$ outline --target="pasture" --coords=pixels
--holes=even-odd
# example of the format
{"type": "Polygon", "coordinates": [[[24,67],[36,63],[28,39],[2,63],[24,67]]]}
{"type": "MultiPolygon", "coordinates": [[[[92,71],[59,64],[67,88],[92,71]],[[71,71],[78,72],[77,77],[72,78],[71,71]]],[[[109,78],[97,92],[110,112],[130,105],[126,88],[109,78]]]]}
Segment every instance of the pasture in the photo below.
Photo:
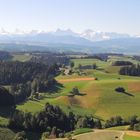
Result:
{"type": "MultiPolygon", "coordinates": [[[[87,70],[88,76],[84,78],[87,80],[80,80],[76,81],[70,80],[74,79],[74,75],[70,78],[70,76],[62,76],[55,78],[64,86],[58,87],[57,91],[53,93],[45,93],[45,97],[37,102],[38,101],[29,101],[23,104],[18,106],[18,109],[22,109],[20,110],[35,112],[40,110],[46,102],[50,102],[52,104],[61,106],[66,112],[73,111],[77,114],[83,114],[85,111],[85,114],[90,114],[100,117],[98,118],[107,119],[109,118],[113,115],[121,115],[121,116],[126,118],[132,115],[133,114],[140,116],[139,108],[140,102],[139,104],[140,96],[140,78],[136,77],[125,76],[121,76],[117,74],[108,74],[104,72],[96,70],[87,70]],[[68,97],[68,95],[71,91],[73,87],[78,87],[81,93],[85,93],[85,95],[83,96],[68,97]],[[124,87],[128,93],[133,96],[129,96],[129,94],[127,94],[117,93],[115,90],[116,87],[120,87],[120,86],[124,87]],[[96,77],[99,79],[97,80],[87,79],[89,77],[96,77]],[[129,111],[125,111],[128,109],[129,107],[129,111]]],[[[76,79],[81,77],[76,75],[75,78],[76,79]]],[[[82,79],[84,79],[83,76],[82,79]]]]}

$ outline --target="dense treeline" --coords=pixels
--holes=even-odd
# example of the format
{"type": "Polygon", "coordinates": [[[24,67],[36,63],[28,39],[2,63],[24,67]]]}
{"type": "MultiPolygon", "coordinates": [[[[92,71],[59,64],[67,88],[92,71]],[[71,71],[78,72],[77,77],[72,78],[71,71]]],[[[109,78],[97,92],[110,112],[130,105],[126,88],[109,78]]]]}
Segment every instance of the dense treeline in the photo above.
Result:
{"type": "Polygon", "coordinates": [[[134,58],[132,59],[140,61],[140,56],[136,56],[138,55],[132,57],[134,58]]]}
{"type": "Polygon", "coordinates": [[[108,128],[116,126],[120,126],[129,125],[129,128],[127,129],[131,130],[140,131],[140,119],[135,115],[133,116],[132,116],[127,119],[125,119],[120,116],[112,117],[108,120],[107,120],[105,124],[105,128],[108,128]]]}
{"type": "Polygon", "coordinates": [[[89,65],[84,65],[84,66],[80,64],[78,66],[79,69],[97,69],[97,67],[96,62],[95,64],[89,65]]]}
{"type": "Polygon", "coordinates": [[[12,58],[12,56],[9,52],[1,51],[0,52],[0,60],[7,60],[11,58],[12,58]]]}
{"type": "MultiPolygon", "coordinates": [[[[16,104],[23,101],[29,97],[29,96],[33,95],[37,96],[37,93],[40,92],[44,92],[50,89],[51,87],[53,90],[53,87],[56,83],[55,79],[54,81],[54,76],[56,75],[58,71],[58,67],[56,64],[49,66],[41,63],[29,62],[18,62],[4,61],[0,61],[0,84],[3,85],[8,85],[7,91],[9,96],[12,96],[12,101],[7,100],[7,102],[4,102],[8,105],[6,106],[11,105],[11,102],[13,102],[13,97],[14,99],[14,103],[16,104]]],[[[3,95],[2,97],[1,95],[1,100],[2,100],[6,101],[7,95],[8,94],[3,95]]],[[[3,90],[7,90],[4,88],[3,86],[3,90]]],[[[1,89],[0,91],[1,93],[1,89]]]]}
{"type": "MultiPolygon", "coordinates": [[[[24,84],[15,84],[10,86],[9,88],[9,92],[14,98],[14,103],[16,104],[21,102],[25,100],[30,96],[31,96],[31,82],[28,82],[24,84]]],[[[10,105],[8,103],[10,102],[7,102],[7,105],[10,105]]]]}
{"type": "Polygon", "coordinates": [[[57,66],[56,65],[50,66],[50,67],[46,65],[41,63],[25,62],[18,62],[4,61],[0,61],[0,84],[3,85],[7,85],[17,83],[27,83],[25,82],[30,81],[37,77],[44,77],[45,79],[49,79],[48,78],[50,74],[54,75],[56,71],[57,66]]]}
{"type": "Polygon", "coordinates": [[[103,61],[107,61],[110,56],[123,56],[123,54],[107,53],[102,53],[90,55],[86,54],[81,54],[83,53],[80,54],[75,55],[77,54],[69,54],[70,58],[73,59],[97,59],[103,61]],[[76,56],[78,55],[79,57],[76,56]]]}
{"type": "Polygon", "coordinates": [[[123,67],[120,69],[119,74],[123,75],[136,76],[140,76],[140,65],[138,64],[139,65],[135,65],[123,67]]]}
{"type": "Polygon", "coordinates": [[[70,59],[66,56],[64,54],[60,54],[48,53],[34,53],[32,54],[33,56],[30,61],[32,62],[43,63],[49,65],[55,64],[62,65],[63,64],[64,65],[68,65],[70,61],[70,59]]]}
{"type": "Polygon", "coordinates": [[[95,119],[91,116],[84,116],[86,117],[76,115],[70,111],[68,115],[63,112],[60,107],[56,106],[53,106],[48,103],[45,106],[44,110],[39,112],[39,113],[34,114],[34,115],[30,113],[26,113],[19,111],[15,111],[15,112],[11,117],[9,121],[8,127],[19,130],[28,130],[38,132],[49,132],[49,134],[55,136],[55,137],[59,137],[59,134],[71,131],[77,128],[102,128],[102,126],[100,120],[95,119]]]}
{"type": "Polygon", "coordinates": [[[112,66],[122,66],[133,65],[133,63],[129,61],[116,61],[112,63],[112,66]]]}
{"type": "Polygon", "coordinates": [[[38,132],[47,134],[48,137],[53,138],[60,137],[64,137],[65,133],[68,132],[72,131],[78,128],[98,128],[96,129],[108,128],[112,127],[119,126],[129,125],[129,129],[132,130],[140,131],[140,119],[136,116],[134,115],[127,119],[125,119],[120,116],[111,117],[110,119],[105,121],[105,123],[100,123],[102,122],[98,119],[93,118],[93,116],[82,116],[76,115],[72,112],[67,113],[69,114],[64,113],[60,107],[58,106],[53,106],[48,103],[46,103],[44,110],[41,111],[35,114],[28,113],[19,111],[15,111],[14,113],[9,120],[8,127],[12,129],[22,130],[29,131],[38,132]]]}
{"type": "Polygon", "coordinates": [[[13,105],[14,105],[15,101],[14,103],[14,98],[9,92],[6,88],[2,87],[0,87],[0,106],[13,105]]]}
{"type": "MultiPolygon", "coordinates": [[[[30,61],[25,62],[13,61],[0,61],[0,85],[2,86],[8,85],[8,88],[6,89],[3,87],[3,90],[8,90],[7,91],[9,96],[13,97],[11,99],[13,100],[5,102],[5,105],[9,106],[10,105],[14,103],[13,102],[16,104],[21,102],[25,100],[29,97],[32,97],[29,99],[38,98],[38,93],[43,92],[45,92],[49,90],[53,91],[54,88],[57,83],[54,78],[59,72],[59,67],[60,65],[69,63],[69,59],[64,55],[63,55],[48,53],[33,52],[31,55],[33,56],[32,60],[30,61]]],[[[1,95],[1,100],[6,101],[7,95],[7,94],[3,95],[2,97],[1,95]]],[[[10,54],[6,52],[2,55],[0,52],[0,57],[10,55],[10,54]]],[[[0,88],[0,92],[2,91],[0,88]]]]}

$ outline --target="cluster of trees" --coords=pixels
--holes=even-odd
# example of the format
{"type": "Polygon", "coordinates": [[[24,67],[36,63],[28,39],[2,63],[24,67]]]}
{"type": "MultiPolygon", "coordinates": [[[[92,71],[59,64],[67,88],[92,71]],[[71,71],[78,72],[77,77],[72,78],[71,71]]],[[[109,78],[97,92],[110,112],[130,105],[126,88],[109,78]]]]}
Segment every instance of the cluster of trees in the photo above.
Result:
{"type": "Polygon", "coordinates": [[[0,52],[0,60],[7,60],[11,58],[12,58],[12,56],[9,52],[1,51],[0,52]]]}
{"type": "Polygon", "coordinates": [[[82,66],[81,64],[78,65],[78,69],[97,69],[97,66],[95,62],[94,64],[90,65],[86,65],[82,66]]]}
{"type": "Polygon", "coordinates": [[[40,92],[44,92],[48,90],[53,87],[56,83],[54,77],[57,73],[59,68],[58,67],[56,64],[49,66],[41,63],[29,62],[16,62],[4,61],[0,61],[0,84],[3,85],[8,85],[8,87],[6,90],[4,87],[0,89],[1,96],[1,100],[3,101],[7,101],[4,103],[8,105],[7,106],[21,102],[28,98],[30,96],[40,92]]]}
{"type": "Polygon", "coordinates": [[[47,79],[50,75],[50,74],[54,75],[56,73],[57,65],[49,66],[46,65],[41,63],[25,62],[18,62],[4,61],[0,61],[0,83],[1,85],[5,85],[20,83],[25,83],[29,81],[32,81],[34,78],[39,77],[43,77],[47,79]]]}
{"type": "Polygon", "coordinates": [[[108,120],[107,120],[105,124],[105,128],[115,127],[116,126],[120,126],[129,125],[129,130],[131,130],[140,131],[140,119],[135,115],[133,116],[132,116],[127,119],[125,119],[120,116],[112,117],[108,120]]]}
{"type": "Polygon", "coordinates": [[[72,97],[76,95],[80,95],[81,94],[78,88],[76,87],[74,87],[70,93],[70,94],[67,95],[70,97],[72,97]]]}
{"type": "Polygon", "coordinates": [[[57,137],[64,136],[64,133],[67,132],[72,131],[77,128],[102,128],[102,124],[101,124],[100,120],[95,119],[91,116],[84,116],[86,117],[76,115],[70,111],[68,115],[63,112],[60,107],[56,106],[53,106],[48,103],[45,106],[44,110],[39,112],[39,113],[34,114],[21,112],[22,111],[15,111],[15,112],[11,117],[9,120],[9,122],[8,127],[12,129],[31,131],[38,132],[46,132],[52,137],[57,137]]]}
{"type": "Polygon", "coordinates": [[[65,54],[54,53],[48,52],[50,53],[44,52],[46,53],[41,53],[37,52],[39,53],[32,53],[33,56],[30,61],[32,62],[43,63],[49,65],[55,64],[62,65],[62,64],[67,65],[69,64],[70,60],[65,54]]]}
{"type": "MultiPolygon", "coordinates": [[[[66,132],[69,132],[74,130],[78,128],[94,128],[98,129],[107,128],[118,126],[120,126],[129,125],[129,129],[131,130],[140,131],[140,119],[136,116],[134,115],[127,119],[125,119],[120,116],[118,116],[112,117],[103,124],[102,124],[100,120],[98,119],[93,118],[93,116],[82,116],[76,115],[72,112],[67,113],[69,114],[64,113],[60,107],[51,105],[48,103],[47,102],[43,110],[37,113],[33,114],[16,110],[10,118],[9,120],[8,127],[15,130],[25,131],[29,131],[42,133],[42,138],[49,138],[64,137],[66,132]]],[[[25,133],[21,132],[23,133],[18,133],[15,138],[22,137],[26,137],[25,133]]]]}
{"type": "Polygon", "coordinates": [[[28,140],[26,133],[23,131],[19,132],[15,135],[15,136],[13,140],[28,140]]]}
{"type": "Polygon", "coordinates": [[[120,92],[124,93],[125,91],[126,90],[122,87],[119,87],[115,89],[116,92],[120,92]]]}
{"type": "Polygon", "coordinates": [[[133,63],[129,61],[116,61],[112,63],[112,66],[124,66],[133,65],[133,63]]]}
{"type": "Polygon", "coordinates": [[[119,74],[123,75],[136,76],[140,76],[140,65],[138,64],[139,65],[135,65],[123,67],[120,69],[119,74]]]}
{"type": "Polygon", "coordinates": [[[140,56],[135,55],[134,57],[133,55],[133,59],[136,60],[140,61],[140,56]]]}
{"type": "Polygon", "coordinates": [[[123,56],[123,54],[109,53],[100,53],[91,55],[85,54],[80,53],[80,54],[69,54],[67,55],[72,55],[70,58],[73,59],[96,59],[103,61],[107,61],[110,56],[123,56]],[[78,55],[80,56],[77,58],[77,55],[78,55]],[[76,55],[75,57],[74,55],[75,55],[76,55]]]}
{"type": "Polygon", "coordinates": [[[125,122],[121,116],[114,116],[116,117],[111,117],[110,119],[106,121],[105,126],[105,128],[108,128],[116,126],[120,126],[130,124],[127,122],[125,122]]]}
{"type": "Polygon", "coordinates": [[[0,106],[13,105],[14,105],[14,98],[9,92],[6,88],[2,87],[0,87],[0,106]]]}
{"type": "MultiPolygon", "coordinates": [[[[9,94],[13,96],[14,100],[14,104],[20,103],[21,102],[27,99],[31,94],[31,82],[30,81],[26,83],[16,84],[14,84],[9,87],[9,94]]],[[[10,105],[8,101],[7,104],[8,105],[10,105]]]]}
{"type": "Polygon", "coordinates": [[[140,118],[139,120],[138,116],[135,115],[131,117],[130,120],[130,125],[129,129],[132,130],[136,131],[140,131],[140,118]]]}

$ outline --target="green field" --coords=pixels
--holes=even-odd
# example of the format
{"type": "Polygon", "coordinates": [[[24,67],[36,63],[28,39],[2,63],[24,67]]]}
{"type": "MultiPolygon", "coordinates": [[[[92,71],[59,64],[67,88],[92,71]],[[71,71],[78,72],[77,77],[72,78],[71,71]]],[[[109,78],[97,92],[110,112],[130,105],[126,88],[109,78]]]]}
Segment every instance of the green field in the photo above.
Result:
{"type": "Polygon", "coordinates": [[[124,140],[140,140],[140,137],[133,136],[125,135],[124,138],[124,140]]]}
{"type": "Polygon", "coordinates": [[[33,57],[29,54],[14,54],[11,56],[13,56],[12,60],[15,61],[20,61],[23,62],[28,61],[33,57]]]}
{"type": "MultiPolygon", "coordinates": [[[[99,80],[80,81],[66,82],[62,82],[62,87],[57,87],[60,89],[59,90],[53,93],[45,93],[45,98],[41,100],[37,101],[29,101],[25,103],[18,106],[17,109],[33,112],[33,113],[38,111],[42,109],[46,102],[50,102],[52,104],[61,106],[63,110],[67,112],[72,111],[77,114],[91,114],[103,119],[107,119],[111,117],[111,116],[120,115],[126,118],[135,114],[136,115],[140,116],[139,105],[140,107],[140,78],[138,77],[124,76],[120,75],[117,73],[107,73],[102,70],[86,70],[84,71],[88,74],[85,76],[79,76],[76,74],[65,76],[59,75],[61,76],[56,77],[56,80],[67,79],[85,78],[90,77],[97,77],[98,79],[99,80]],[[70,98],[67,96],[75,85],[80,91],[81,92],[87,94],[84,96],[76,96],[72,98],[70,98]],[[125,90],[133,96],[129,96],[128,94],[117,93],[115,90],[116,87],[120,87],[120,86],[125,88],[125,90]],[[129,111],[125,111],[129,109],[129,111]]],[[[74,61],[76,67],[79,63],[83,65],[92,64],[93,64],[93,59],[72,59],[72,61],[74,61]]],[[[99,60],[94,59],[94,63],[95,62],[103,69],[105,69],[110,66],[108,62],[104,62],[99,60]]]]}
{"type": "MultiPolygon", "coordinates": [[[[107,119],[113,115],[120,115],[124,117],[128,117],[132,115],[133,114],[140,116],[139,106],[140,104],[139,99],[140,101],[140,78],[127,76],[121,76],[117,74],[108,74],[101,71],[93,70],[88,70],[87,72],[89,77],[96,77],[99,79],[96,81],[84,81],[70,82],[62,83],[64,87],[60,87],[60,90],[55,93],[51,94],[46,93],[46,97],[43,99],[38,101],[38,102],[34,101],[30,101],[18,106],[17,108],[26,111],[36,112],[43,108],[43,104],[44,106],[46,102],[49,102],[55,105],[60,105],[66,112],[73,111],[77,114],[92,114],[99,117],[103,119],[107,119]],[[85,93],[87,94],[84,96],[77,96],[73,98],[69,98],[67,95],[72,89],[75,86],[79,88],[80,92],[85,93]],[[121,86],[125,88],[127,92],[133,95],[134,96],[130,96],[126,94],[117,93],[114,88],[121,86]],[[129,111],[125,111],[128,109],[129,107],[129,111]]],[[[58,79],[58,80],[63,78],[64,79],[68,77],[62,76],[61,76],[56,78],[58,79]]],[[[73,79],[75,77],[78,78],[78,76],[72,76],[73,79]]]]}
{"type": "Polygon", "coordinates": [[[78,67],[79,63],[80,64],[83,66],[87,65],[91,65],[95,63],[96,63],[99,68],[103,68],[107,67],[109,63],[107,62],[96,59],[71,59],[71,61],[73,61],[75,65],[75,67],[78,67]]]}
{"type": "Polygon", "coordinates": [[[85,133],[93,132],[93,130],[89,128],[81,128],[74,130],[72,133],[72,135],[77,135],[85,133]]]}

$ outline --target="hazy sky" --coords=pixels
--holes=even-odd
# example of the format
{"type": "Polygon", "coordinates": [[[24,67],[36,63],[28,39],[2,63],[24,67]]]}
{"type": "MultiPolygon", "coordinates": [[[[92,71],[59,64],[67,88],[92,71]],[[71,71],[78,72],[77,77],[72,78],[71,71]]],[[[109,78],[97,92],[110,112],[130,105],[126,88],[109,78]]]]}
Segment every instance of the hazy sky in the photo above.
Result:
{"type": "Polygon", "coordinates": [[[81,32],[86,29],[90,29],[111,32],[116,32],[134,34],[140,34],[140,0],[0,0],[0,26],[9,31],[12,31],[18,28],[22,30],[30,30],[34,29],[41,30],[54,30],[58,28],[66,29],[69,28],[75,31],[81,32]]]}

